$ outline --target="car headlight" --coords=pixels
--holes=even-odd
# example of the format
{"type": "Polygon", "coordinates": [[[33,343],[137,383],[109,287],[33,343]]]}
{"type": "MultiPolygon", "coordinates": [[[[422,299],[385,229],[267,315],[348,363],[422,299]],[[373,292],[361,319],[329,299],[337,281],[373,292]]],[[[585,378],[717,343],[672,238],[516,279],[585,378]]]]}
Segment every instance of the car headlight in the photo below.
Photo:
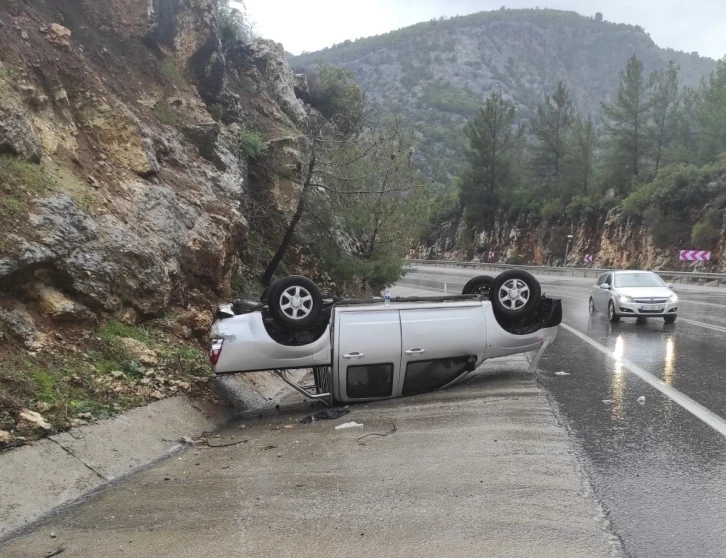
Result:
{"type": "Polygon", "coordinates": [[[674,293],[670,295],[669,300],[670,303],[677,303],[679,299],[677,295],[677,294],[674,293]]]}
{"type": "Polygon", "coordinates": [[[633,298],[631,296],[623,295],[619,295],[619,301],[623,303],[632,302],[633,298]]]}

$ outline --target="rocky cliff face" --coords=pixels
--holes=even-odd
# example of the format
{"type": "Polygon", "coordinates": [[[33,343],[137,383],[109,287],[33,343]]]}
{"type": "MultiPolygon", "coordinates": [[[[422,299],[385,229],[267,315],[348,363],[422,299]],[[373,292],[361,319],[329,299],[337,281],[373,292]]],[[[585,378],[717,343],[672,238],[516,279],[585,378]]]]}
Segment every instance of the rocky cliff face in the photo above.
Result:
{"type": "Polygon", "coordinates": [[[678,250],[695,248],[686,242],[683,246],[662,246],[657,243],[648,227],[639,219],[626,219],[616,210],[612,210],[602,219],[587,219],[580,221],[576,227],[543,221],[537,217],[523,216],[515,221],[499,218],[492,231],[480,232],[470,230],[460,218],[455,218],[439,224],[435,232],[437,239],[433,244],[420,246],[417,254],[419,258],[464,261],[474,260],[488,262],[550,266],[561,266],[564,260],[568,233],[573,235],[567,260],[567,266],[585,267],[584,256],[588,254],[594,257],[592,267],[624,269],[630,267],[639,269],[726,272],[726,228],[721,231],[721,239],[712,254],[712,262],[686,264],[678,260],[678,250]],[[494,258],[489,258],[489,252],[494,252],[494,258]]]}
{"type": "MultiPolygon", "coordinates": [[[[208,361],[196,342],[208,334],[214,304],[265,264],[265,236],[274,245],[275,223],[284,223],[294,203],[299,171],[306,147],[299,130],[305,127],[309,109],[295,95],[305,96],[305,83],[289,69],[281,45],[261,39],[221,43],[216,0],[45,0],[40,2],[0,1],[0,451],[41,435],[177,393],[207,394],[208,361]],[[267,140],[266,148],[250,160],[240,140],[251,137],[267,140]],[[23,418],[36,415],[47,425],[37,429],[23,418]]],[[[312,266],[294,246],[286,268],[309,271],[312,266]]]]}
{"type": "MultiPolygon", "coordinates": [[[[289,136],[306,121],[305,106],[294,96],[295,78],[284,60],[282,46],[262,39],[223,50],[218,37],[216,3],[205,0],[126,0],[28,3],[10,0],[0,10],[0,167],[2,238],[0,242],[0,283],[6,306],[33,304],[26,285],[37,283],[54,289],[92,313],[130,313],[137,317],[157,315],[171,305],[204,304],[225,292],[232,268],[243,263],[248,226],[247,203],[251,193],[246,159],[237,150],[240,127],[263,129],[270,138],[289,136]]],[[[273,142],[266,158],[295,157],[299,144],[276,151],[273,142]]],[[[280,211],[286,210],[280,193],[280,211]]]]}

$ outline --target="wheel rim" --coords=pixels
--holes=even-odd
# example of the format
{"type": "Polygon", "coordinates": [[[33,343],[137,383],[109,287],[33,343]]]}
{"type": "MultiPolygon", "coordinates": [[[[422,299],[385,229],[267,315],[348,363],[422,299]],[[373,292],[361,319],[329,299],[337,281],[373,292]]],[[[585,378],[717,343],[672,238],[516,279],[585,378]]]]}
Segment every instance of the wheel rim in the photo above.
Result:
{"type": "Polygon", "coordinates": [[[614,308],[612,304],[613,303],[610,303],[608,309],[609,318],[612,319],[614,316],[614,308]]]}
{"type": "Polygon", "coordinates": [[[293,286],[284,290],[279,299],[280,309],[286,316],[293,320],[302,320],[311,314],[313,306],[313,299],[311,293],[303,287],[297,286],[293,286]]]}
{"type": "Polygon", "coordinates": [[[590,299],[589,302],[589,313],[592,314],[594,313],[594,303],[592,299],[590,299]]]}
{"type": "Polygon", "coordinates": [[[518,310],[522,308],[529,302],[530,292],[529,286],[523,281],[519,279],[509,279],[499,288],[498,298],[503,307],[512,310],[518,310]]]}

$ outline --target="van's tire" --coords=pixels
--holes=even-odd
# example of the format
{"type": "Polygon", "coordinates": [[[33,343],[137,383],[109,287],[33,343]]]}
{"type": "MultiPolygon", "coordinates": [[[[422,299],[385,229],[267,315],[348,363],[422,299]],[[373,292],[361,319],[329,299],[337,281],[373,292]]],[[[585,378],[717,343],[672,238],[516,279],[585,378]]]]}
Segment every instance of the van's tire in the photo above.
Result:
{"type": "Polygon", "coordinates": [[[280,326],[292,330],[301,330],[310,328],[317,323],[321,316],[323,308],[323,300],[319,289],[311,280],[301,276],[289,276],[279,280],[270,286],[268,294],[268,307],[273,318],[280,326]]]}
{"type": "Polygon", "coordinates": [[[677,319],[677,315],[667,315],[669,316],[665,316],[664,319],[665,324],[671,324],[675,323],[676,319],[677,319]]]}
{"type": "Polygon", "coordinates": [[[528,272],[518,269],[514,269],[502,273],[494,279],[489,296],[496,315],[508,319],[518,320],[529,317],[537,310],[541,297],[541,288],[537,280],[528,272]]]}
{"type": "Polygon", "coordinates": [[[462,295],[470,295],[474,294],[478,295],[489,296],[492,286],[494,282],[494,278],[486,275],[482,275],[473,278],[467,282],[462,291],[462,295]]]}

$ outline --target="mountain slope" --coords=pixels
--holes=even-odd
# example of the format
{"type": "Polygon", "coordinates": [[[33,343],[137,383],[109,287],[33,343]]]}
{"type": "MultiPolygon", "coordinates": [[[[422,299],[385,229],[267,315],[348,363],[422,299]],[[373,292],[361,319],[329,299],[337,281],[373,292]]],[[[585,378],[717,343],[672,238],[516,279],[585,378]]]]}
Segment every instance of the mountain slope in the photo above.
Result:
{"type": "Polygon", "coordinates": [[[641,27],[599,21],[570,12],[551,10],[501,10],[422,23],[383,35],[343,43],[324,50],[290,58],[294,68],[310,69],[317,61],[350,68],[370,99],[385,111],[405,114],[416,128],[424,157],[429,166],[437,159],[445,160],[449,174],[456,174],[461,164],[462,138],[457,131],[477,110],[483,98],[498,90],[516,105],[518,118],[526,119],[533,115],[545,92],[551,92],[561,79],[569,89],[576,109],[599,119],[600,103],[612,101],[617,91],[619,75],[629,57],[635,54],[644,62],[646,71],[661,69],[672,59],[681,66],[681,84],[696,85],[716,67],[713,59],[659,48],[641,27]]]}

